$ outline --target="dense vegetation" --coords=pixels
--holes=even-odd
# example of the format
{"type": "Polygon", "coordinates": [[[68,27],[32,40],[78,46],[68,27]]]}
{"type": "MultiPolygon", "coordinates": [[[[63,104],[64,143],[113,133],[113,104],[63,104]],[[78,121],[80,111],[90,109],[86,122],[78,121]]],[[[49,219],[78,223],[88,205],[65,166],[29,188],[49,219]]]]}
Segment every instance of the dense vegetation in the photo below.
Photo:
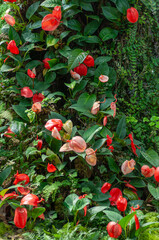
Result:
{"type": "Polygon", "coordinates": [[[54,0],[36,1],[6,0],[0,6],[0,79],[1,83],[0,108],[0,200],[0,238],[5,239],[24,239],[45,240],[54,239],[69,240],[78,239],[93,240],[97,239],[106,240],[115,238],[126,240],[159,240],[159,225],[158,221],[159,201],[159,138],[158,134],[159,124],[158,108],[159,72],[159,26],[158,19],[159,0],[153,0],[54,0]]]}

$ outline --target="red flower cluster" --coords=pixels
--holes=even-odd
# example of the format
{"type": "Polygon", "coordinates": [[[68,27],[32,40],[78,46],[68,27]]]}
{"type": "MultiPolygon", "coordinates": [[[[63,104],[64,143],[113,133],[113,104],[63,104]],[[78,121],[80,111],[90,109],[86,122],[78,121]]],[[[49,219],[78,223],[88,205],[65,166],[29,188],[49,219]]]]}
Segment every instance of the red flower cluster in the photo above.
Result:
{"type": "Polygon", "coordinates": [[[84,61],[83,63],[79,64],[80,65],[74,68],[74,72],[80,75],[81,76],[86,76],[87,74],[87,67],[94,67],[94,60],[92,56],[91,55],[87,55],[87,56],[84,61]]]}
{"type": "Polygon", "coordinates": [[[111,137],[108,135],[107,136],[107,140],[106,140],[108,148],[112,153],[114,149],[115,148],[111,145],[112,143],[112,138],[115,136],[111,137]]]}
{"type": "Polygon", "coordinates": [[[12,3],[17,1],[15,0],[4,0],[4,2],[11,2],[12,3]]]}
{"type": "Polygon", "coordinates": [[[59,26],[62,15],[61,14],[61,6],[56,6],[53,11],[52,14],[49,14],[44,17],[42,21],[42,29],[46,31],[53,31],[59,26]]]}

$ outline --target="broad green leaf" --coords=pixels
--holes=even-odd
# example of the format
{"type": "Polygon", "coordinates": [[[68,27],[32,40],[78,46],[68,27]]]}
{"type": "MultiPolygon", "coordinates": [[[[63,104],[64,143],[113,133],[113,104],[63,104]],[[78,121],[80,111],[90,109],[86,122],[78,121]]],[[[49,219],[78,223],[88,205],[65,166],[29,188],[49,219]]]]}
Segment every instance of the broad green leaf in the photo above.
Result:
{"type": "Polygon", "coordinates": [[[111,171],[117,173],[117,175],[120,171],[120,169],[114,159],[110,157],[107,157],[108,161],[108,164],[111,171]]]}
{"type": "Polygon", "coordinates": [[[46,42],[47,48],[51,46],[54,46],[56,44],[58,44],[56,43],[60,40],[57,38],[56,38],[52,35],[47,35],[46,40],[46,42]]]}
{"type": "Polygon", "coordinates": [[[9,34],[9,39],[12,40],[14,40],[15,41],[17,46],[19,45],[21,40],[18,33],[16,31],[12,26],[10,26],[8,36],[9,34]]]}
{"type": "Polygon", "coordinates": [[[25,114],[25,110],[27,110],[25,106],[17,105],[12,105],[13,110],[23,119],[28,122],[29,122],[29,117],[28,119],[26,112],[25,114]]]}
{"type": "Polygon", "coordinates": [[[73,69],[79,65],[79,63],[82,63],[87,56],[88,54],[88,52],[84,52],[84,51],[80,49],[76,49],[72,51],[71,51],[69,55],[68,62],[68,70],[69,72],[72,68],[73,69]]]}
{"type": "Polygon", "coordinates": [[[87,84],[88,81],[87,80],[84,80],[80,81],[80,83],[77,83],[73,90],[73,97],[75,97],[76,93],[84,89],[87,84]]]}
{"type": "Polygon", "coordinates": [[[34,3],[27,9],[26,14],[26,18],[29,19],[32,17],[37,10],[40,4],[40,1],[34,3]]]}
{"type": "Polygon", "coordinates": [[[138,200],[138,197],[132,190],[128,189],[124,189],[123,193],[125,194],[123,195],[126,195],[130,201],[134,200],[138,200]]]}
{"type": "Polygon", "coordinates": [[[13,68],[5,64],[3,64],[1,68],[1,72],[9,72],[14,70],[16,68],[13,68]]]}
{"type": "Polygon", "coordinates": [[[67,45],[69,45],[71,42],[76,40],[82,38],[82,35],[72,35],[74,36],[70,36],[67,41],[67,45]]]}
{"type": "Polygon", "coordinates": [[[0,174],[0,185],[2,185],[5,180],[5,178],[6,180],[9,175],[10,175],[12,167],[10,166],[11,167],[6,167],[0,174]]]}
{"type": "Polygon", "coordinates": [[[99,36],[103,41],[106,41],[111,39],[115,39],[117,37],[118,33],[118,31],[110,28],[108,27],[106,28],[104,28],[100,31],[99,36]]]}
{"type": "Polygon", "coordinates": [[[99,190],[98,192],[97,190],[93,196],[92,200],[97,202],[101,202],[106,200],[110,198],[111,197],[109,193],[108,192],[104,194],[99,190]]]}
{"type": "Polygon", "coordinates": [[[36,207],[38,208],[34,208],[31,212],[31,214],[34,219],[34,221],[35,221],[37,217],[38,217],[45,212],[45,208],[43,207],[36,207]]]}
{"type": "Polygon", "coordinates": [[[126,136],[126,119],[125,114],[120,120],[117,126],[116,132],[120,139],[124,139],[126,136]]]}
{"type": "Polygon", "coordinates": [[[60,6],[61,4],[61,0],[46,0],[42,2],[41,5],[41,6],[45,7],[50,8],[57,6],[60,6]]]}
{"type": "Polygon", "coordinates": [[[159,187],[155,187],[150,183],[148,183],[148,189],[149,191],[156,200],[159,200],[159,187]]]}
{"type": "Polygon", "coordinates": [[[0,196],[4,197],[4,196],[9,189],[5,189],[0,192],[0,196]]]}
{"type": "Polygon", "coordinates": [[[98,132],[103,128],[101,126],[95,125],[87,129],[84,133],[83,137],[87,144],[89,141],[91,141],[91,140],[97,132],[98,132]]]}
{"type": "Polygon", "coordinates": [[[19,206],[21,205],[13,202],[9,202],[9,204],[14,210],[19,207],[22,208],[22,206],[19,206]]]}
{"type": "Polygon", "coordinates": [[[32,88],[33,84],[31,78],[29,76],[22,72],[17,72],[16,75],[16,79],[18,83],[22,88],[28,86],[26,87],[32,88]]]}
{"type": "Polygon", "coordinates": [[[61,63],[57,64],[50,68],[49,71],[54,71],[59,70],[65,68],[67,68],[67,64],[65,63],[61,63]]]}
{"type": "Polygon", "coordinates": [[[110,220],[113,221],[117,222],[121,220],[123,217],[118,213],[114,211],[108,210],[104,210],[103,212],[107,215],[110,220]]]}
{"type": "Polygon", "coordinates": [[[90,204],[90,200],[87,198],[81,198],[83,199],[79,199],[76,203],[76,204],[75,210],[79,210],[78,211],[83,209],[86,205],[90,204]]]}
{"type": "Polygon", "coordinates": [[[17,121],[12,121],[10,125],[11,131],[12,131],[16,134],[20,134],[23,130],[24,132],[24,130],[26,127],[26,123],[21,122],[17,121]]]}
{"type": "Polygon", "coordinates": [[[99,38],[95,35],[91,36],[83,36],[82,41],[86,42],[87,43],[96,43],[100,44],[101,42],[100,38],[99,38]]]}
{"type": "Polygon", "coordinates": [[[117,7],[118,10],[125,15],[126,15],[127,9],[131,7],[130,6],[128,2],[128,0],[116,0],[116,3],[115,3],[117,7]]]}
{"type": "Polygon", "coordinates": [[[26,150],[25,154],[26,154],[27,159],[28,159],[30,155],[34,155],[38,153],[39,151],[38,152],[37,148],[33,147],[28,147],[26,150]]]}
{"type": "Polygon", "coordinates": [[[124,229],[126,229],[127,226],[130,221],[134,216],[136,213],[137,212],[132,212],[132,213],[124,217],[119,221],[119,225],[124,229]]]}
{"type": "Polygon", "coordinates": [[[61,119],[64,124],[67,120],[67,119],[58,113],[54,112],[51,112],[49,116],[49,119],[61,119]]]}
{"type": "Polygon", "coordinates": [[[136,187],[139,188],[144,188],[146,186],[145,182],[141,179],[135,178],[137,179],[132,179],[130,183],[131,184],[136,187]]]}
{"type": "Polygon", "coordinates": [[[114,22],[119,21],[119,20],[121,16],[120,12],[115,8],[114,7],[106,6],[107,7],[102,7],[102,10],[105,17],[106,18],[111,21],[114,22]]]}
{"type": "Polygon", "coordinates": [[[84,35],[90,35],[94,34],[99,27],[101,23],[101,20],[100,22],[95,20],[94,20],[90,22],[85,26],[84,31],[84,35]]]}
{"type": "Polygon", "coordinates": [[[99,65],[105,62],[109,62],[112,58],[111,56],[101,56],[95,59],[95,65],[99,65]]]}
{"type": "Polygon", "coordinates": [[[109,67],[107,63],[105,62],[101,64],[100,64],[95,71],[94,81],[98,83],[99,81],[99,79],[100,75],[104,75],[109,76],[109,67]]]}
{"type": "Polygon", "coordinates": [[[43,63],[38,60],[34,60],[30,61],[30,62],[26,64],[25,68],[26,70],[35,68],[40,65],[43,65],[41,64],[43,63]]]}
{"type": "Polygon", "coordinates": [[[106,140],[106,138],[101,138],[103,139],[98,139],[94,144],[92,148],[95,150],[98,149],[105,144],[106,140]]]}
{"type": "Polygon", "coordinates": [[[102,211],[104,210],[108,207],[104,206],[95,206],[97,207],[93,207],[88,210],[91,215],[95,215],[100,212],[104,212],[102,211]]]}
{"type": "Polygon", "coordinates": [[[70,212],[72,211],[76,203],[79,199],[78,195],[77,195],[73,193],[74,194],[69,194],[71,195],[67,196],[64,202],[64,205],[68,208],[70,212]]]}
{"type": "Polygon", "coordinates": [[[80,4],[81,8],[82,8],[86,11],[93,11],[93,7],[92,7],[91,3],[85,2],[81,2],[80,4]]]}
{"type": "Polygon", "coordinates": [[[81,30],[81,25],[79,21],[75,19],[72,19],[68,21],[67,20],[66,24],[64,23],[67,27],[73,30],[80,32],[81,30]]]}
{"type": "Polygon", "coordinates": [[[137,237],[144,231],[148,228],[153,229],[153,224],[155,229],[156,228],[157,231],[159,229],[155,227],[158,226],[158,222],[149,222],[147,223],[146,223],[141,226],[140,227],[135,233],[136,238],[137,237]]]}
{"type": "Polygon", "coordinates": [[[145,152],[141,151],[142,156],[153,166],[158,167],[159,165],[159,157],[157,153],[158,152],[153,151],[155,150],[149,149],[151,150],[147,150],[147,152],[145,152]]]}
{"type": "Polygon", "coordinates": [[[54,72],[47,72],[45,76],[45,82],[48,83],[53,83],[51,82],[55,81],[56,77],[56,73],[54,72]]]}

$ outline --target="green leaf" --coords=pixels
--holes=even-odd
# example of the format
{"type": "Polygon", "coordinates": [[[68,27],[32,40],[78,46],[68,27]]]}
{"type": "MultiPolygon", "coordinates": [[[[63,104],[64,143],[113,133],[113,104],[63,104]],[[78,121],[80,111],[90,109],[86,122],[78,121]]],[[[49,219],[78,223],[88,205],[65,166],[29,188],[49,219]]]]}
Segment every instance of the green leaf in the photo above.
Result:
{"type": "Polygon", "coordinates": [[[98,132],[103,128],[101,126],[95,125],[87,129],[84,133],[83,137],[87,144],[89,141],[91,141],[91,140],[97,132],[98,132]]]}
{"type": "Polygon", "coordinates": [[[158,152],[153,151],[155,150],[149,149],[151,150],[147,150],[146,152],[141,151],[142,156],[153,166],[158,167],[159,165],[159,157],[157,153],[158,152]]]}
{"type": "Polygon", "coordinates": [[[64,21],[64,23],[66,26],[71,29],[79,32],[81,31],[81,25],[79,21],[75,19],[72,19],[68,21],[67,20],[66,25],[64,21]]]}
{"type": "Polygon", "coordinates": [[[61,119],[64,124],[67,120],[67,119],[58,113],[54,112],[51,112],[49,116],[49,119],[61,119]]]}
{"type": "Polygon", "coordinates": [[[26,70],[35,68],[40,65],[43,65],[41,64],[43,63],[38,60],[34,60],[30,61],[30,62],[26,64],[25,68],[26,70]]]}
{"type": "Polygon", "coordinates": [[[100,191],[96,191],[95,194],[95,196],[94,194],[92,200],[97,202],[101,202],[106,200],[110,198],[111,197],[109,193],[108,192],[104,194],[102,193],[100,189],[98,190],[100,191]]]}
{"type": "Polygon", "coordinates": [[[146,186],[145,182],[141,179],[135,178],[137,179],[132,179],[130,183],[132,185],[138,188],[144,188],[146,186]]]}
{"type": "Polygon", "coordinates": [[[119,21],[119,20],[121,16],[120,12],[115,8],[113,7],[107,6],[109,7],[102,7],[102,10],[105,17],[106,18],[110,21],[114,22],[119,21]]]}
{"type": "Polygon", "coordinates": [[[26,123],[21,122],[17,121],[12,121],[10,125],[11,131],[12,131],[16,134],[20,134],[23,130],[24,132],[24,130],[26,127],[26,123]]]}
{"type": "Polygon", "coordinates": [[[108,207],[104,206],[95,206],[97,207],[93,207],[88,210],[91,215],[95,215],[100,212],[104,212],[102,211],[104,210],[108,207]]]}
{"type": "Polygon", "coordinates": [[[100,22],[95,20],[94,20],[90,22],[85,26],[84,31],[84,35],[90,35],[94,34],[99,27],[101,23],[101,20],[100,22]]]}
{"type": "Polygon", "coordinates": [[[25,110],[27,110],[25,106],[17,105],[12,105],[13,110],[23,119],[28,122],[29,122],[29,117],[28,119],[26,112],[25,114],[25,110]]]}
{"type": "Polygon", "coordinates": [[[81,49],[76,49],[72,51],[71,51],[69,55],[68,62],[68,70],[69,72],[72,68],[73,69],[79,65],[79,63],[82,63],[87,56],[88,54],[88,52],[85,52],[81,49]]]}
{"type": "Polygon", "coordinates": [[[84,89],[87,84],[88,81],[87,80],[84,80],[80,81],[80,83],[77,83],[73,90],[73,97],[75,97],[76,93],[84,89]]]}
{"type": "Polygon", "coordinates": [[[68,208],[70,212],[72,211],[74,206],[75,206],[76,203],[79,199],[78,195],[77,195],[73,193],[74,194],[69,194],[71,195],[67,196],[64,202],[64,205],[68,208]]]}
{"type": "Polygon", "coordinates": [[[28,147],[26,150],[25,154],[26,154],[27,159],[28,159],[30,155],[34,155],[38,153],[39,151],[38,152],[37,148],[33,147],[28,147]]]}
{"type": "Polygon", "coordinates": [[[14,210],[19,207],[21,208],[23,207],[18,204],[13,202],[9,202],[9,204],[14,210]]]}
{"type": "Polygon", "coordinates": [[[57,38],[56,38],[52,35],[47,35],[46,40],[46,42],[47,48],[51,46],[54,46],[56,44],[58,44],[56,43],[60,40],[57,38]]]}
{"type": "Polygon", "coordinates": [[[99,147],[103,146],[106,141],[106,138],[101,138],[103,139],[98,139],[94,144],[92,148],[95,150],[101,148],[99,147]]]}
{"type": "Polygon", "coordinates": [[[81,198],[83,199],[79,199],[76,203],[75,210],[79,210],[78,211],[83,209],[86,205],[90,204],[90,200],[87,198],[81,198]]]}
{"type": "Polygon", "coordinates": [[[0,173],[0,185],[2,185],[5,180],[5,178],[6,180],[9,175],[10,175],[12,167],[11,166],[6,168],[0,173]]]}
{"type": "Polygon", "coordinates": [[[65,63],[60,63],[53,66],[53,67],[48,70],[50,71],[54,71],[59,70],[65,68],[67,68],[67,64],[65,63]]]}
{"type": "Polygon", "coordinates": [[[41,6],[49,8],[57,6],[60,6],[61,4],[61,0],[45,0],[45,1],[41,3],[41,6]]]}
{"type": "Polygon", "coordinates": [[[92,7],[91,3],[83,2],[80,3],[81,8],[82,8],[86,11],[93,11],[93,7],[92,7]]]}
{"type": "Polygon", "coordinates": [[[103,41],[106,41],[111,39],[115,39],[117,37],[118,33],[118,31],[110,28],[108,27],[106,28],[104,28],[100,31],[99,36],[103,41]]]}
{"type": "Polygon", "coordinates": [[[114,159],[110,157],[108,157],[108,164],[111,171],[117,173],[117,175],[120,171],[120,169],[114,159]]]}
{"type": "Polygon", "coordinates": [[[16,43],[16,45],[19,45],[21,41],[21,40],[18,33],[16,31],[12,26],[10,26],[8,36],[9,34],[9,39],[12,40],[14,40],[16,43]]]}
{"type": "Polygon", "coordinates": [[[95,65],[99,65],[105,62],[109,62],[112,58],[111,56],[101,56],[95,59],[95,65]]]}
{"type": "Polygon", "coordinates": [[[156,200],[159,200],[159,187],[156,187],[156,188],[150,183],[148,183],[148,189],[149,191],[156,200]]]}
{"type": "Polygon", "coordinates": [[[111,221],[116,221],[114,222],[120,221],[123,217],[118,213],[114,211],[106,210],[104,210],[103,213],[105,213],[111,221]]]}
{"type": "Polygon", "coordinates": [[[9,189],[4,189],[0,192],[0,196],[4,197],[4,196],[9,189]]]}
{"type": "Polygon", "coordinates": [[[109,68],[107,63],[105,62],[101,64],[100,64],[95,71],[94,80],[94,81],[98,83],[99,81],[99,79],[100,75],[104,75],[108,76],[109,74],[109,68]]]}
{"type": "Polygon", "coordinates": [[[127,0],[116,0],[116,3],[115,3],[117,7],[118,10],[125,15],[126,15],[127,9],[131,7],[130,6],[127,0]]]}
{"type": "Polygon", "coordinates": [[[123,195],[126,195],[130,201],[134,200],[138,200],[138,197],[135,193],[128,189],[124,189],[123,193],[125,194],[123,195]]]}
{"type": "Polygon", "coordinates": [[[14,70],[16,68],[13,68],[5,64],[3,64],[1,68],[1,72],[9,72],[14,70]]]}
{"type": "Polygon", "coordinates": [[[124,139],[126,136],[126,119],[125,114],[120,120],[117,126],[116,132],[120,139],[124,139]]]}
{"type": "Polygon", "coordinates": [[[16,79],[18,83],[22,88],[28,86],[30,88],[32,88],[33,84],[31,78],[27,75],[22,72],[17,72],[16,75],[16,79]]]}
{"type": "Polygon", "coordinates": [[[45,208],[43,207],[36,207],[38,208],[34,208],[31,212],[31,214],[34,219],[34,221],[35,221],[37,217],[38,217],[45,212],[45,208]]]}
{"type": "Polygon", "coordinates": [[[51,82],[55,81],[56,77],[56,73],[54,72],[47,72],[45,76],[45,82],[48,83],[53,83],[51,82]]]}
{"type": "Polygon", "coordinates": [[[40,4],[40,1],[34,3],[27,9],[26,14],[26,18],[29,19],[32,17],[37,10],[40,4]]]}
{"type": "Polygon", "coordinates": [[[126,228],[131,219],[133,218],[136,213],[137,212],[132,212],[132,213],[124,217],[119,221],[119,225],[124,229],[126,230],[126,228]]]}

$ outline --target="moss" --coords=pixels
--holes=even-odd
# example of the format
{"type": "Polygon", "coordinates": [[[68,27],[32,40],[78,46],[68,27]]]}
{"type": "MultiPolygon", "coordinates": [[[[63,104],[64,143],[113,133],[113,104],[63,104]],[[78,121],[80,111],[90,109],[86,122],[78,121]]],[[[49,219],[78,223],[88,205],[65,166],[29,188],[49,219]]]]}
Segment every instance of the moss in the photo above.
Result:
{"type": "Polygon", "coordinates": [[[3,235],[7,233],[7,232],[11,233],[12,226],[11,228],[11,226],[4,223],[5,222],[0,222],[0,237],[5,236],[3,235]]]}

